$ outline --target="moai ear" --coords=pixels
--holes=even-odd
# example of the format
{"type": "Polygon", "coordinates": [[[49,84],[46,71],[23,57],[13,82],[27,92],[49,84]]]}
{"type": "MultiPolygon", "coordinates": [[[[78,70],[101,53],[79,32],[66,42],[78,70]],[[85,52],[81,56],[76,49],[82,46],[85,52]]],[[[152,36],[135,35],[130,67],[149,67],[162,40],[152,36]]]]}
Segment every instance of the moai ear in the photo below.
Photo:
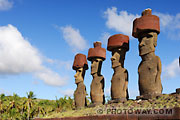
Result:
{"type": "Polygon", "coordinates": [[[158,46],[157,45],[157,33],[155,33],[157,32],[153,33],[153,39],[154,47],[158,46]]]}
{"type": "Polygon", "coordinates": [[[82,70],[82,75],[84,81],[84,78],[86,70],[84,67],[82,70]]]}

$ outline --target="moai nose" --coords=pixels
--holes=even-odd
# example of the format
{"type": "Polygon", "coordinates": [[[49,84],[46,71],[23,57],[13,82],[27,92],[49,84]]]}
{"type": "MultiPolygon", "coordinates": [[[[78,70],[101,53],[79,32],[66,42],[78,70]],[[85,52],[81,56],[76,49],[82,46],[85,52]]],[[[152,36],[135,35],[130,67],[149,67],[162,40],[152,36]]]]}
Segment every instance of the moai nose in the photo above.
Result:
{"type": "Polygon", "coordinates": [[[76,78],[77,77],[77,73],[73,76],[76,78]]]}
{"type": "Polygon", "coordinates": [[[111,61],[114,61],[116,59],[113,55],[111,58],[111,61]]]}
{"type": "Polygon", "coordinates": [[[140,46],[144,46],[145,45],[144,41],[141,41],[139,45],[140,46]]]}

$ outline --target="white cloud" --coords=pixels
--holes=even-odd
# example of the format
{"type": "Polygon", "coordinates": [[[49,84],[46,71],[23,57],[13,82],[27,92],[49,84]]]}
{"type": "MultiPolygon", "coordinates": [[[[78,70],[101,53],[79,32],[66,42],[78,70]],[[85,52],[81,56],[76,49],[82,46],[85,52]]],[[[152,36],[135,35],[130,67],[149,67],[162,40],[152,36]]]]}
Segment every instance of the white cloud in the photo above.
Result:
{"type": "Polygon", "coordinates": [[[81,35],[78,29],[76,29],[70,26],[65,26],[67,27],[62,27],[60,28],[63,34],[63,37],[68,44],[73,50],[74,51],[80,50],[84,50],[88,48],[89,46],[87,42],[81,35]]]}
{"type": "Polygon", "coordinates": [[[8,0],[0,0],[0,11],[9,10],[11,7],[12,9],[13,3],[8,0]]]}
{"type": "Polygon", "coordinates": [[[67,90],[62,90],[59,92],[65,96],[73,96],[74,92],[74,90],[72,89],[65,89],[67,90]]]}
{"type": "MultiPolygon", "coordinates": [[[[132,36],[132,28],[133,22],[135,18],[139,18],[141,16],[137,14],[136,15],[134,14],[129,13],[126,11],[122,11],[118,12],[116,7],[111,7],[113,8],[108,8],[104,13],[106,20],[107,18],[106,25],[109,29],[112,29],[118,32],[120,32],[127,35],[132,36]]],[[[170,39],[179,40],[180,40],[180,13],[178,13],[175,15],[166,14],[157,12],[152,13],[160,17],[160,22],[161,32],[167,33],[166,34],[170,39]]]]}
{"type": "Polygon", "coordinates": [[[111,35],[109,34],[111,33],[105,32],[101,34],[100,38],[101,42],[105,45],[107,45],[108,41],[108,39],[111,35]]]}
{"type": "Polygon", "coordinates": [[[68,80],[68,77],[60,77],[58,73],[54,72],[51,70],[47,68],[46,68],[42,69],[42,70],[35,73],[37,78],[38,78],[44,81],[46,84],[54,86],[60,86],[65,85],[67,80],[68,80]]]}
{"type": "Polygon", "coordinates": [[[32,82],[34,85],[38,85],[39,83],[39,81],[35,80],[32,82]]]}
{"type": "Polygon", "coordinates": [[[162,31],[167,33],[167,34],[170,39],[179,40],[180,40],[180,13],[176,14],[175,16],[168,14],[160,13],[156,12],[153,14],[155,14],[160,17],[160,23],[162,24],[160,24],[162,31]]]}
{"type": "Polygon", "coordinates": [[[161,27],[165,27],[169,25],[172,21],[173,20],[173,16],[172,16],[168,14],[158,13],[156,13],[154,14],[160,17],[161,27]]]}
{"type": "Polygon", "coordinates": [[[178,76],[180,76],[180,70],[179,63],[179,59],[175,59],[173,62],[168,65],[163,67],[163,79],[166,78],[172,78],[178,76]]]}
{"type": "Polygon", "coordinates": [[[120,11],[118,14],[117,9],[116,7],[111,7],[113,8],[108,8],[104,13],[106,20],[107,18],[106,25],[108,28],[116,30],[118,32],[120,32],[127,35],[131,36],[132,34],[132,30],[133,20],[138,17],[140,16],[136,14],[136,15],[128,13],[127,11],[120,11]]]}
{"type": "Polygon", "coordinates": [[[22,35],[18,30],[17,28],[11,25],[7,25],[9,26],[1,26],[0,29],[0,74],[3,75],[5,74],[10,75],[14,74],[31,73],[37,77],[42,80],[47,84],[49,85],[60,86],[65,84],[65,81],[67,81],[67,78],[62,77],[58,74],[50,69],[43,65],[43,58],[44,58],[35,47],[32,46],[22,35]]]}
{"type": "Polygon", "coordinates": [[[61,68],[63,68],[67,70],[72,70],[72,67],[73,61],[69,60],[68,61],[54,60],[49,58],[45,58],[46,62],[48,62],[48,63],[56,65],[56,67],[61,68]]]}
{"type": "Polygon", "coordinates": [[[31,46],[31,45],[28,41],[24,39],[20,32],[13,26],[11,25],[7,25],[9,26],[4,26],[0,27],[0,59],[1,57],[0,64],[0,74],[9,74],[27,72],[31,72],[36,71],[41,69],[41,67],[42,61],[39,53],[37,49],[31,46]]]}
{"type": "Polygon", "coordinates": [[[58,66],[59,67],[61,67],[59,68],[63,67],[67,70],[72,70],[72,67],[73,61],[58,61],[56,62],[58,66]]]}
{"type": "Polygon", "coordinates": [[[154,14],[160,17],[161,27],[165,28],[163,27],[167,28],[166,27],[173,29],[180,29],[180,13],[176,14],[175,16],[168,14],[161,13],[155,12],[154,14]]]}

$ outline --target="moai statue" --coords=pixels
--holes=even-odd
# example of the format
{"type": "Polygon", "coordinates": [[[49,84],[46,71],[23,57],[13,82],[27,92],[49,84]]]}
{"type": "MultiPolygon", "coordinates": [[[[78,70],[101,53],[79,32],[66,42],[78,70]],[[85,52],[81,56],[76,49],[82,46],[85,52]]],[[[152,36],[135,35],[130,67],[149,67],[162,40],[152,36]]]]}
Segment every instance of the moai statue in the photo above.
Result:
{"type": "Polygon", "coordinates": [[[126,101],[129,97],[128,92],[128,72],[124,67],[124,62],[126,53],[129,49],[129,37],[125,35],[121,34],[117,34],[112,36],[108,39],[108,43],[107,50],[112,52],[112,56],[111,59],[112,63],[112,67],[114,71],[114,73],[112,77],[111,84],[111,99],[113,99],[108,102],[110,103],[115,103],[122,102],[126,101]]]}
{"type": "Polygon", "coordinates": [[[138,38],[139,42],[139,55],[141,56],[142,60],[138,67],[139,81],[139,86],[140,96],[136,97],[138,98],[143,99],[150,99],[157,96],[161,95],[162,91],[161,76],[161,61],[159,57],[155,55],[155,48],[157,45],[157,36],[160,32],[159,16],[152,15],[151,10],[152,9],[147,9],[142,12],[142,16],[140,18],[136,18],[133,23],[133,34],[132,32],[133,37],[138,38]]]}
{"type": "Polygon", "coordinates": [[[177,88],[176,90],[176,94],[180,94],[180,88],[177,88]]]}
{"type": "Polygon", "coordinates": [[[87,58],[90,62],[91,60],[91,74],[93,78],[91,85],[90,95],[92,103],[89,107],[93,107],[97,105],[103,104],[105,103],[104,88],[104,78],[102,74],[101,76],[101,69],[103,61],[106,59],[106,49],[102,48],[101,46],[101,42],[94,42],[94,48],[90,48],[88,52],[88,58],[87,58]]]}
{"type": "Polygon", "coordinates": [[[74,75],[75,79],[75,83],[77,84],[77,87],[74,93],[75,106],[77,109],[87,106],[86,99],[86,88],[84,84],[84,80],[85,72],[88,68],[87,59],[86,61],[86,56],[83,54],[77,54],[74,59],[73,68],[73,70],[76,70],[76,74],[74,75]]]}

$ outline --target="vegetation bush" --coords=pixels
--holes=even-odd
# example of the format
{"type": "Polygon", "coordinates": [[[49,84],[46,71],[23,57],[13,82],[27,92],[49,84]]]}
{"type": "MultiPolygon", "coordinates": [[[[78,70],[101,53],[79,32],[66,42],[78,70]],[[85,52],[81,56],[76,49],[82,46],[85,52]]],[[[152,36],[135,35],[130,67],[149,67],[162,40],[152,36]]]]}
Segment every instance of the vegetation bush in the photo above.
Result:
{"type": "MultiPolygon", "coordinates": [[[[84,108],[79,110],[75,110],[74,100],[70,97],[67,96],[59,98],[59,100],[56,96],[56,100],[52,100],[38,99],[35,98],[35,94],[31,91],[27,93],[27,97],[19,97],[16,93],[11,96],[5,96],[5,94],[0,94],[0,119],[5,120],[29,120],[35,118],[51,118],[77,116],[83,116],[96,115],[97,113],[96,111],[100,108],[104,110],[105,110],[114,106],[121,108],[134,108],[132,109],[139,108],[153,108],[151,109],[158,108],[167,108],[180,107],[180,95],[178,94],[171,94],[173,95],[164,94],[160,97],[147,100],[129,100],[123,103],[109,104],[102,105],[92,108],[84,108]]],[[[89,99],[91,98],[87,97],[87,101],[88,105],[91,104],[89,99]]],[[[110,96],[109,98],[107,95],[106,100],[110,100],[110,96]]]]}
{"type": "Polygon", "coordinates": [[[46,117],[52,114],[61,112],[69,110],[72,110],[74,107],[74,102],[72,98],[67,96],[57,99],[57,97],[56,96],[56,100],[49,100],[37,99],[35,98],[35,94],[31,91],[27,93],[27,97],[20,97],[16,94],[14,92],[13,96],[5,96],[5,94],[0,94],[0,119],[5,120],[10,119],[15,120],[13,119],[22,120],[29,120],[33,118],[46,117]]]}

